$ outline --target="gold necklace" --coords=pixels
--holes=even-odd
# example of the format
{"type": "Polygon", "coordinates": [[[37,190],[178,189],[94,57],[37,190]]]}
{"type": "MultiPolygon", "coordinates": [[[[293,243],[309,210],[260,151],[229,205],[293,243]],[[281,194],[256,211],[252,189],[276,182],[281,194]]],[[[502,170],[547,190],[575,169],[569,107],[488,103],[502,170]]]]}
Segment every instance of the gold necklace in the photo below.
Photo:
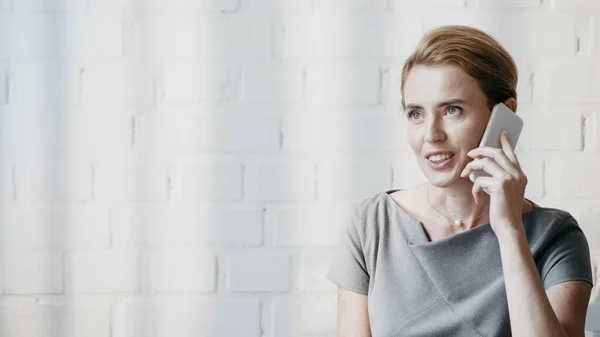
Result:
{"type": "Polygon", "coordinates": [[[445,217],[454,223],[454,225],[458,227],[462,225],[462,224],[466,222],[470,223],[474,221],[487,214],[489,211],[484,213],[477,217],[467,221],[462,221],[459,219],[453,219],[447,216],[438,210],[433,206],[429,200],[429,188],[427,188],[427,201],[431,208],[435,210],[436,212],[445,217]]]}

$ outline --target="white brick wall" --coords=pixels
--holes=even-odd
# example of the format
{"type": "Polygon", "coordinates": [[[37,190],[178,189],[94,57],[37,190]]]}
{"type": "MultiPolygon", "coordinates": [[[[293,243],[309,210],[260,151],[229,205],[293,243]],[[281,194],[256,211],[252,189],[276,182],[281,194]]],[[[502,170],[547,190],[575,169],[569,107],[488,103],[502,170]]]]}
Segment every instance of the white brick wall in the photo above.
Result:
{"type": "Polygon", "coordinates": [[[180,292],[184,293],[203,292],[213,292],[216,290],[217,276],[217,261],[214,254],[204,254],[186,250],[188,251],[157,252],[152,254],[148,257],[146,262],[148,271],[142,274],[147,282],[149,282],[149,291],[159,293],[169,293],[180,292]]]}
{"type": "Polygon", "coordinates": [[[247,252],[242,253],[235,253],[228,257],[227,269],[228,283],[228,290],[232,292],[285,292],[289,290],[290,286],[290,258],[288,253],[273,253],[267,252],[263,253],[247,252]]]}
{"type": "Polygon", "coordinates": [[[110,306],[104,303],[82,302],[53,304],[43,303],[36,303],[32,301],[28,303],[5,304],[1,307],[3,319],[2,334],[8,336],[31,337],[52,337],[56,336],[75,337],[83,336],[96,337],[111,337],[110,306]]]}
{"type": "Polygon", "coordinates": [[[91,253],[72,253],[65,257],[65,275],[68,290],[75,293],[118,293],[137,292],[139,289],[139,258],[137,254],[126,252],[104,252],[100,253],[95,252],[91,253]]]}
{"type": "Polygon", "coordinates": [[[118,308],[118,312],[122,315],[116,325],[113,336],[131,336],[160,337],[179,336],[183,337],[206,336],[257,337],[261,337],[260,311],[263,310],[260,301],[248,299],[239,299],[229,300],[225,299],[205,300],[198,300],[190,298],[184,299],[179,298],[169,299],[151,299],[127,300],[122,303],[122,308],[118,308]]]}
{"type": "Polygon", "coordinates": [[[232,337],[335,336],[335,286],[324,278],[352,205],[370,195],[392,188],[404,188],[425,180],[407,144],[403,121],[398,117],[400,100],[399,79],[402,63],[426,29],[445,24],[469,24],[494,34],[507,48],[519,64],[519,112],[525,121],[525,131],[517,152],[530,181],[525,195],[540,204],[572,210],[588,237],[595,261],[600,262],[600,158],[600,0],[13,0],[0,0],[0,292],[0,335],[8,337],[74,337],[201,336],[232,337]]]}
{"type": "Polygon", "coordinates": [[[2,285],[4,294],[20,294],[24,295],[33,294],[57,294],[63,292],[63,258],[62,254],[55,252],[42,251],[30,252],[16,252],[12,251],[4,254],[2,264],[2,285]]]}

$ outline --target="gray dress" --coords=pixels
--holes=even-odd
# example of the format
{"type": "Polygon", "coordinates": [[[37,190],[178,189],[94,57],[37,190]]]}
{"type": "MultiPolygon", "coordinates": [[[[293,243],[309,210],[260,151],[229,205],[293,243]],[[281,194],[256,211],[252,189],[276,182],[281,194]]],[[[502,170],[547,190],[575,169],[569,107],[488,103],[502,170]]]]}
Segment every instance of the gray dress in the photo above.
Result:
{"type": "MultiPolygon", "coordinates": [[[[390,190],[365,199],[356,207],[352,219],[345,228],[340,245],[340,252],[326,277],[336,284],[354,292],[368,295],[368,308],[372,335],[376,337],[403,336],[511,336],[510,323],[498,240],[489,223],[433,242],[429,242],[420,222],[410,216],[388,195],[396,190],[390,190]]],[[[576,220],[566,211],[542,207],[532,202],[534,209],[523,214],[523,222],[528,242],[543,284],[546,289],[559,283],[571,280],[580,280],[592,284],[592,270],[588,243],[576,220]]]]}

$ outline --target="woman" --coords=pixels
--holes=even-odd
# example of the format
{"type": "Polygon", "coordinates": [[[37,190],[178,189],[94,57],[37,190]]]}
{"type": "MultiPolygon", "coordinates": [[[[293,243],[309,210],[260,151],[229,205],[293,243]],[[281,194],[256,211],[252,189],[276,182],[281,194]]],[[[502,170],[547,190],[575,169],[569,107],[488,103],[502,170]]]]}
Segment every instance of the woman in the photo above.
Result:
{"type": "Polygon", "coordinates": [[[477,148],[493,106],[500,101],[516,112],[517,69],[512,58],[496,40],[480,30],[462,26],[446,26],[428,32],[405,63],[402,75],[402,104],[407,124],[408,141],[428,182],[408,189],[383,192],[363,200],[344,232],[340,253],[327,277],[338,285],[338,335],[345,336],[583,336],[586,311],[593,284],[588,242],[574,218],[567,212],[538,205],[523,197],[527,180],[505,134],[501,136],[502,149],[477,148]],[[473,184],[468,176],[474,170],[486,170],[492,177],[479,177],[473,184]]]}

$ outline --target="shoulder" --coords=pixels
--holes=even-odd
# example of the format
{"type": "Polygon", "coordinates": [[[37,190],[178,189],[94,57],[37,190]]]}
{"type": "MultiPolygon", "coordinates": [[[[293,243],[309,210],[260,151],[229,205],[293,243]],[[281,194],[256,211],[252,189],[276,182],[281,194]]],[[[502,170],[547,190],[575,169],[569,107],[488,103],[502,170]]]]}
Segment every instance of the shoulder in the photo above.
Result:
{"type": "Polygon", "coordinates": [[[583,280],[593,284],[593,276],[589,243],[577,221],[568,211],[546,207],[538,207],[531,225],[537,230],[534,243],[530,242],[530,247],[545,289],[562,282],[569,280],[583,280]]]}
{"type": "Polygon", "coordinates": [[[526,231],[532,250],[538,250],[542,249],[557,238],[573,232],[583,236],[583,232],[580,228],[576,219],[567,211],[555,208],[541,206],[536,204],[534,209],[524,223],[526,231]]]}
{"type": "Polygon", "coordinates": [[[418,192],[415,188],[410,189],[393,189],[375,193],[361,200],[355,207],[355,211],[358,215],[370,217],[376,214],[380,214],[385,215],[394,210],[394,203],[400,203],[403,205],[408,203],[418,192]]]}
{"type": "Polygon", "coordinates": [[[373,194],[359,201],[353,208],[353,218],[359,230],[364,232],[369,229],[373,229],[377,223],[381,218],[380,214],[386,214],[388,211],[388,200],[389,196],[386,191],[373,194]]]}
{"type": "Polygon", "coordinates": [[[395,200],[396,196],[390,195],[400,190],[388,190],[376,193],[365,198],[357,204],[354,210],[354,221],[357,227],[359,233],[376,241],[382,237],[388,238],[400,235],[407,235],[407,230],[403,224],[408,223],[409,219],[407,214],[400,210],[395,200]]]}

